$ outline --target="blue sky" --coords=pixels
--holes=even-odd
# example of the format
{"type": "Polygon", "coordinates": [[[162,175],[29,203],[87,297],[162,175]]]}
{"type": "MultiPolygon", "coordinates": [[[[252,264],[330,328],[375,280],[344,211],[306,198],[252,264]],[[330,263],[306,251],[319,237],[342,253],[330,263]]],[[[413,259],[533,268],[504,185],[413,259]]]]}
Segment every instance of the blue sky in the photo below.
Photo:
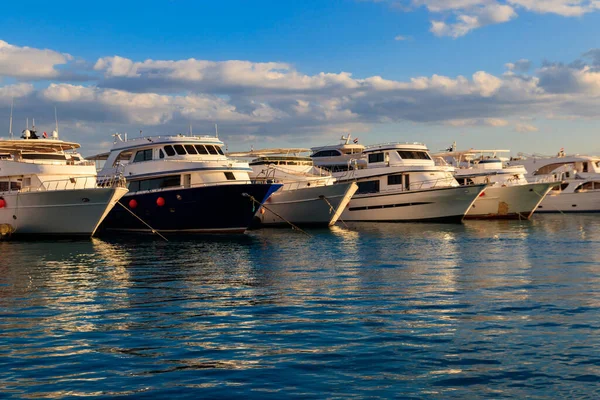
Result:
{"type": "Polygon", "coordinates": [[[94,151],[106,146],[112,132],[177,133],[192,123],[195,133],[208,133],[216,121],[231,148],[333,144],[342,132],[350,132],[366,143],[396,140],[423,141],[435,149],[456,140],[460,147],[502,147],[525,152],[554,153],[561,146],[572,152],[600,152],[597,135],[600,112],[600,57],[594,58],[600,31],[600,3],[589,0],[385,0],[226,1],[172,1],[109,1],[83,7],[81,2],[11,2],[4,5],[0,20],[0,82],[0,116],[8,113],[11,97],[16,99],[15,117],[34,116],[39,123],[51,124],[54,105],[59,111],[63,133],[94,151]],[[180,63],[193,57],[197,63],[180,63]]]}

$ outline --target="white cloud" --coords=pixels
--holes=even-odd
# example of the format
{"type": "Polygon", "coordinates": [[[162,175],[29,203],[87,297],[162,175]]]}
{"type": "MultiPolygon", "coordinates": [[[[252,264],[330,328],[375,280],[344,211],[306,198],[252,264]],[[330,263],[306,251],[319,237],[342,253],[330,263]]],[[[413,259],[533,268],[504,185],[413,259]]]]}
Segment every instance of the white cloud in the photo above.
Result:
{"type": "Polygon", "coordinates": [[[530,124],[524,123],[516,123],[515,126],[515,131],[519,133],[527,133],[538,132],[539,130],[540,129],[535,126],[530,124]]]}
{"type": "Polygon", "coordinates": [[[10,104],[12,100],[20,98],[25,97],[33,93],[34,89],[33,85],[29,83],[19,83],[0,87],[0,103],[5,104],[10,104]]]}
{"type": "Polygon", "coordinates": [[[411,41],[412,39],[412,37],[410,36],[398,35],[393,39],[396,41],[411,41]]]}
{"type": "Polygon", "coordinates": [[[418,7],[425,7],[431,14],[431,24],[430,31],[437,36],[446,36],[457,38],[465,35],[474,30],[488,25],[506,23],[517,17],[517,11],[522,10],[537,13],[550,13],[566,17],[577,17],[600,9],[600,1],[596,0],[370,0],[376,2],[386,2],[392,4],[397,9],[408,11],[418,7]]]}
{"type": "Polygon", "coordinates": [[[48,78],[54,78],[59,76],[59,71],[54,67],[65,64],[73,58],[69,54],[61,53],[52,50],[35,48],[14,46],[4,41],[0,40],[0,76],[5,76],[19,78],[41,79],[48,78]]]}

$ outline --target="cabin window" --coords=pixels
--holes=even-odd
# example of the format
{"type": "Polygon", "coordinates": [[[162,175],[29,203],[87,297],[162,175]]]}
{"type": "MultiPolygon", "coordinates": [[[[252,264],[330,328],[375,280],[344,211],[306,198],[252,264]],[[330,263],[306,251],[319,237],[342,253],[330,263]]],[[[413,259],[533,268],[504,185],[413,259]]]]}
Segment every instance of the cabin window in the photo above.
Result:
{"type": "Polygon", "coordinates": [[[220,146],[215,146],[215,147],[217,151],[220,155],[224,155],[224,153],[220,146]]]}
{"type": "Polygon", "coordinates": [[[563,191],[568,187],[569,183],[563,183],[560,185],[554,186],[552,189],[552,190],[557,191],[563,191]]]}
{"type": "Polygon", "coordinates": [[[131,192],[142,191],[155,190],[169,187],[173,187],[180,186],[180,175],[172,175],[158,178],[154,178],[142,180],[134,180],[130,181],[129,185],[129,189],[131,192]]]}
{"type": "Polygon", "coordinates": [[[165,158],[165,155],[162,149],[159,149],[159,158],[161,159],[165,158]]]}
{"type": "Polygon", "coordinates": [[[399,150],[397,152],[401,158],[405,160],[410,159],[414,159],[431,160],[430,156],[426,152],[422,151],[407,151],[399,150]]]}
{"type": "Polygon", "coordinates": [[[404,176],[405,186],[406,191],[407,190],[410,190],[410,175],[408,174],[406,174],[402,176],[404,176]]]}
{"type": "Polygon", "coordinates": [[[231,172],[224,172],[225,176],[227,180],[234,180],[236,179],[233,173],[231,172]]]}
{"type": "Polygon", "coordinates": [[[201,145],[195,145],[196,151],[197,149],[198,154],[202,154],[204,155],[209,154],[205,146],[201,145]]]}
{"type": "Polygon", "coordinates": [[[184,145],[185,148],[188,154],[193,155],[197,154],[197,150],[195,149],[194,145],[184,145]]]}
{"type": "Polygon", "coordinates": [[[380,184],[379,180],[373,180],[375,181],[358,182],[358,187],[357,194],[374,193],[378,193],[380,188],[380,184]]]}
{"type": "Polygon", "coordinates": [[[128,162],[130,159],[132,154],[131,150],[127,150],[120,153],[115,160],[114,164],[113,162],[113,167],[115,167],[119,164],[123,162],[128,162]]]}
{"type": "Polygon", "coordinates": [[[581,185],[577,188],[576,187],[575,192],[585,191],[592,190],[600,190],[600,182],[596,182],[592,181],[593,182],[587,182],[581,185]]]}
{"type": "Polygon", "coordinates": [[[27,153],[23,153],[21,158],[28,160],[50,160],[65,161],[66,159],[65,155],[63,154],[55,154],[27,153]]]}
{"type": "Polygon", "coordinates": [[[384,153],[374,153],[368,155],[368,162],[370,163],[374,163],[383,162],[384,160],[384,153]]]}
{"type": "Polygon", "coordinates": [[[184,145],[174,145],[174,148],[177,154],[180,155],[185,155],[187,154],[183,146],[184,145]]]}
{"type": "Polygon", "coordinates": [[[312,155],[311,157],[335,157],[341,155],[339,154],[341,153],[336,150],[322,150],[312,155]]]}
{"type": "Polygon", "coordinates": [[[218,153],[214,146],[210,145],[206,145],[207,150],[208,150],[211,155],[217,155],[218,153]]]}
{"type": "Polygon", "coordinates": [[[141,150],[137,152],[133,161],[134,163],[137,162],[149,161],[152,160],[152,149],[147,149],[145,150],[141,150]]]}
{"type": "Polygon", "coordinates": [[[0,192],[12,191],[15,190],[17,191],[21,189],[21,182],[17,181],[11,181],[10,183],[5,181],[6,182],[0,182],[0,192]]]}
{"type": "Polygon", "coordinates": [[[168,156],[174,156],[176,154],[175,151],[172,146],[169,145],[164,147],[165,151],[168,156]]]}
{"type": "Polygon", "coordinates": [[[582,171],[583,173],[587,173],[588,171],[588,164],[587,162],[583,162],[582,165],[582,171]]]}
{"type": "Polygon", "coordinates": [[[388,185],[401,185],[402,183],[402,175],[389,175],[388,178],[388,185]]]}

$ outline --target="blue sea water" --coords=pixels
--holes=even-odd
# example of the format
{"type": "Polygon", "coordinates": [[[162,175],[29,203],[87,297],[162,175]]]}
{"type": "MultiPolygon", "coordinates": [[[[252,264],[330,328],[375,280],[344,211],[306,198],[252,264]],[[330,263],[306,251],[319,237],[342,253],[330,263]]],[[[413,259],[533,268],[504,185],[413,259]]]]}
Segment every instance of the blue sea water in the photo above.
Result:
{"type": "Polygon", "coordinates": [[[538,215],[530,222],[484,221],[453,225],[423,224],[360,224],[309,231],[311,238],[292,230],[261,230],[238,236],[190,236],[165,242],[150,238],[120,237],[84,241],[0,242],[0,398],[57,398],[81,396],[176,398],[412,398],[419,399],[484,398],[600,398],[600,215],[538,215]]]}

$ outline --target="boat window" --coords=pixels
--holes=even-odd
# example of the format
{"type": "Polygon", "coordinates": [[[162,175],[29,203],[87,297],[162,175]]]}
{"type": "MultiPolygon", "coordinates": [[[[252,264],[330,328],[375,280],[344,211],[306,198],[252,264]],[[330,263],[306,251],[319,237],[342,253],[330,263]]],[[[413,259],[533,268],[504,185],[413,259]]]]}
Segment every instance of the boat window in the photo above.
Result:
{"type": "Polygon", "coordinates": [[[218,153],[216,149],[215,150],[214,146],[210,145],[206,145],[206,147],[210,154],[215,155],[219,154],[218,153]]]}
{"type": "Polygon", "coordinates": [[[64,154],[54,154],[32,153],[24,153],[23,155],[22,153],[22,158],[28,160],[62,160],[62,161],[66,160],[66,158],[64,154]]]}
{"type": "Polygon", "coordinates": [[[544,175],[549,174],[560,167],[568,165],[573,165],[569,163],[552,163],[554,164],[549,164],[540,168],[533,173],[533,175],[544,175]]]}
{"type": "Polygon", "coordinates": [[[554,186],[552,189],[552,190],[557,191],[562,191],[566,189],[568,187],[569,183],[563,183],[560,185],[554,186]]]}
{"type": "Polygon", "coordinates": [[[215,147],[217,151],[220,155],[224,155],[224,153],[220,146],[215,146],[215,147]]]}
{"type": "Polygon", "coordinates": [[[585,191],[592,190],[600,190],[600,182],[597,182],[591,181],[582,184],[575,189],[575,192],[585,191]]]}
{"type": "Polygon", "coordinates": [[[165,151],[168,156],[174,156],[176,154],[175,151],[172,146],[168,145],[164,147],[165,151]]]}
{"type": "Polygon", "coordinates": [[[174,148],[177,154],[180,155],[185,155],[187,154],[183,146],[181,145],[174,145],[174,148]]]}
{"type": "Polygon", "coordinates": [[[341,153],[339,151],[335,150],[322,150],[312,155],[311,157],[332,157],[339,156],[341,153]]]}
{"type": "Polygon", "coordinates": [[[371,163],[383,162],[384,160],[384,153],[374,153],[368,155],[368,162],[371,163]]]}
{"type": "Polygon", "coordinates": [[[133,180],[129,182],[129,189],[131,192],[153,190],[161,189],[163,188],[180,186],[180,175],[173,175],[157,178],[148,179],[142,180],[133,180]]]}
{"type": "Polygon", "coordinates": [[[197,151],[194,146],[194,145],[189,144],[191,145],[184,145],[185,149],[186,149],[187,153],[193,155],[198,154],[197,151]]]}
{"type": "Polygon", "coordinates": [[[402,175],[389,175],[388,178],[388,185],[401,185],[402,183],[402,175]]]}
{"type": "Polygon", "coordinates": [[[206,146],[200,145],[195,145],[196,151],[197,149],[198,154],[209,154],[205,147],[206,146]]]}
{"type": "Polygon", "coordinates": [[[358,182],[358,189],[356,193],[358,194],[373,193],[378,193],[380,188],[380,184],[379,180],[373,180],[375,181],[358,182]]]}
{"type": "Polygon", "coordinates": [[[152,160],[152,149],[147,149],[145,150],[141,150],[137,152],[133,161],[134,163],[137,162],[147,161],[152,160]]]}
{"type": "Polygon", "coordinates": [[[10,184],[10,190],[9,187],[9,182],[5,181],[6,182],[0,182],[0,192],[3,192],[11,190],[20,190],[21,188],[21,182],[15,181],[11,181],[10,184]]]}
{"type": "Polygon", "coordinates": [[[582,165],[582,171],[583,173],[587,173],[588,171],[588,164],[587,162],[583,162],[582,165]]]}
{"type": "Polygon", "coordinates": [[[123,162],[127,162],[130,160],[132,153],[132,151],[131,150],[128,150],[121,152],[117,157],[114,163],[113,162],[113,167],[115,167],[119,164],[123,162]]]}
{"type": "Polygon", "coordinates": [[[431,160],[430,156],[426,152],[422,151],[408,151],[398,150],[397,152],[402,159],[414,159],[431,160]]]}
{"type": "Polygon", "coordinates": [[[165,158],[165,155],[162,149],[159,149],[159,158],[161,159],[165,158]]]}
{"type": "Polygon", "coordinates": [[[231,172],[224,172],[225,176],[227,180],[235,180],[235,177],[233,173],[231,172]]]}
{"type": "Polygon", "coordinates": [[[405,184],[405,188],[406,190],[410,190],[410,174],[405,174],[404,176],[405,184]]]}

